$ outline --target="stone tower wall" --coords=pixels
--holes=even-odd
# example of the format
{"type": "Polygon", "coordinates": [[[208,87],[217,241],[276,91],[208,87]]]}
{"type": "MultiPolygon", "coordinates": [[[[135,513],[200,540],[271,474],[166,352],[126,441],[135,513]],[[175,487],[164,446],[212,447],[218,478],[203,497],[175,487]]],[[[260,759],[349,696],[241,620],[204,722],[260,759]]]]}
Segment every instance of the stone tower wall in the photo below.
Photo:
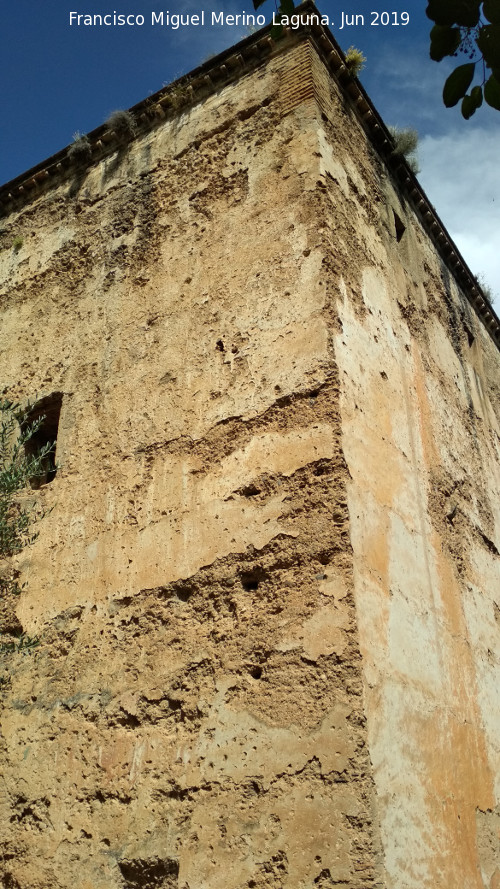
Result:
{"type": "Polygon", "coordinates": [[[373,146],[347,95],[327,71],[320,46],[297,34],[229,85],[11,212],[2,222],[0,376],[8,394],[23,399],[63,393],[57,441],[57,477],[34,494],[48,510],[36,543],[19,557],[18,567],[28,586],[16,607],[22,628],[42,641],[30,654],[4,654],[1,821],[6,825],[2,879],[13,889],[124,887],[196,889],[285,889],[466,886],[498,889],[498,771],[500,474],[499,469],[500,366],[497,347],[433,245],[410,201],[373,146]],[[8,248],[17,233],[25,240],[17,252],[8,248]]]}

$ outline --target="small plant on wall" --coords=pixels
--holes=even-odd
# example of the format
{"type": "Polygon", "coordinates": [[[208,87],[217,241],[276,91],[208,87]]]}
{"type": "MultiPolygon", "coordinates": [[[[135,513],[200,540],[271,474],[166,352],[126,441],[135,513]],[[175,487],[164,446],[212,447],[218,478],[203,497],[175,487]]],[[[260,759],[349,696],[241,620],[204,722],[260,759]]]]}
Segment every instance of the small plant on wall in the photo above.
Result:
{"type": "Polygon", "coordinates": [[[37,534],[33,532],[33,523],[41,517],[40,510],[32,503],[23,503],[20,495],[29,488],[31,480],[44,473],[45,460],[53,448],[53,443],[49,443],[34,454],[27,454],[26,446],[37,431],[43,421],[43,416],[33,422],[29,420],[30,406],[24,409],[7,399],[0,399],[0,558],[8,557],[17,553],[36,539],[37,534]]]}
{"type": "Polygon", "coordinates": [[[345,63],[350,75],[357,78],[365,66],[366,58],[362,52],[362,51],[351,45],[347,51],[345,58],[345,63]]]}
{"type": "Polygon", "coordinates": [[[476,278],[477,282],[481,289],[484,297],[490,306],[495,302],[496,296],[491,286],[486,279],[485,275],[483,273],[479,273],[476,278]]]}
{"type": "Polygon", "coordinates": [[[68,157],[73,163],[80,164],[89,161],[92,155],[92,148],[87,136],[76,132],[74,135],[74,140],[68,150],[68,157]]]}
{"type": "Polygon", "coordinates": [[[395,156],[404,157],[413,173],[417,174],[420,170],[417,157],[417,151],[419,138],[418,133],[414,128],[401,128],[394,126],[389,126],[389,130],[394,141],[394,148],[393,153],[395,156]]]}
{"type": "Polygon", "coordinates": [[[19,651],[32,646],[37,642],[23,635],[21,626],[15,614],[15,601],[22,589],[18,579],[18,572],[12,564],[12,557],[34,542],[37,536],[35,525],[46,513],[28,493],[34,479],[43,475],[47,458],[54,446],[50,442],[33,453],[29,453],[28,445],[43,421],[43,417],[30,422],[30,405],[23,409],[20,405],[4,398],[0,398],[0,615],[1,619],[0,632],[17,640],[0,643],[0,652],[19,651]]]}
{"type": "Polygon", "coordinates": [[[135,135],[137,127],[135,116],[131,112],[124,110],[115,110],[108,118],[105,123],[107,130],[115,132],[118,137],[123,138],[131,138],[135,135]]]}

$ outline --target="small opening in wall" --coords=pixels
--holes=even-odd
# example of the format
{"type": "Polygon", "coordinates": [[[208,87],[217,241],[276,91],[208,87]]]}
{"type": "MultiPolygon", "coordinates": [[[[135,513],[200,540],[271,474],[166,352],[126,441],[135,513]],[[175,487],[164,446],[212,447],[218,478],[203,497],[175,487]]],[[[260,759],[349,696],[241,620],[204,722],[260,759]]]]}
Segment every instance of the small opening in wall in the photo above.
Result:
{"type": "Polygon", "coordinates": [[[395,229],[396,239],[399,244],[404,234],[406,228],[403,222],[396,212],[393,210],[395,229]]]}
{"type": "Polygon", "coordinates": [[[464,325],[467,337],[468,343],[469,348],[471,348],[474,343],[474,339],[475,339],[473,334],[469,327],[465,323],[464,325]]]}
{"type": "Polygon", "coordinates": [[[216,349],[221,352],[224,352],[224,344],[222,340],[220,339],[219,339],[216,344],[216,349]]]}
{"type": "Polygon", "coordinates": [[[241,489],[241,494],[246,497],[251,497],[259,495],[261,492],[259,488],[253,483],[249,484],[241,489]]]}
{"type": "Polygon", "coordinates": [[[53,481],[57,472],[56,453],[58,430],[63,394],[57,391],[41,399],[31,408],[27,419],[30,424],[41,419],[40,425],[25,446],[26,456],[33,456],[50,443],[51,447],[44,459],[41,474],[30,480],[31,487],[36,489],[53,481]]]}
{"type": "Polygon", "coordinates": [[[259,587],[259,583],[262,578],[259,572],[253,571],[251,572],[246,572],[241,575],[241,580],[242,586],[245,591],[256,591],[259,587]]]}

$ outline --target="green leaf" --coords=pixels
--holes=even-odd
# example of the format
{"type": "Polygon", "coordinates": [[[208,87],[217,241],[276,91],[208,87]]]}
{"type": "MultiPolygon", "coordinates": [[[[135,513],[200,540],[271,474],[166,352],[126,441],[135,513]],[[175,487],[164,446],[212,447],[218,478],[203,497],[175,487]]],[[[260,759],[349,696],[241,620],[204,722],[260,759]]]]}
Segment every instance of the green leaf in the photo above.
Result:
{"type": "Polygon", "coordinates": [[[470,96],[466,95],[462,100],[461,109],[461,113],[465,120],[469,120],[471,116],[475,113],[476,107],[470,96]]]}
{"type": "Polygon", "coordinates": [[[281,22],[284,15],[288,17],[294,14],[295,10],[294,0],[282,0],[275,18],[276,22],[271,28],[270,35],[273,40],[276,40],[282,37],[284,33],[284,29],[281,22]]]}
{"type": "Polygon", "coordinates": [[[282,37],[284,33],[284,29],[282,24],[277,23],[272,26],[270,31],[270,35],[273,40],[277,40],[282,37]]]}
{"type": "Polygon", "coordinates": [[[462,0],[462,2],[457,3],[457,10],[455,20],[456,24],[465,27],[472,28],[478,25],[480,18],[480,0],[462,0]]]}
{"type": "Polygon", "coordinates": [[[474,27],[479,23],[480,7],[480,0],[430,0],[426,12],[427,16],[441,26],[450,26],[454,24],[460,25],[466,27],[474,27]]]}
{"type": "Polygon", "coordinates": [[[453,107],[466,93],[471,83],[474,76],[475,67],[475,63],[470,63],[457,67],[449,76],[444,84],[443,93],[443,100],[446,107],[453,107]]]}
{"type": "Polygon", "coordinates": [[[458,25],[469,28],[474,28],[480,23],[480,2],[477,3],[461,5],[455,19],[457,24],[458,25]]]}
{"type": "Polygon", "coordinates": [[[482,105],[483,99],[482,86],[475,86],[471,91],[471,98],[473,98],[476,104],[476,108],[478,108],[482,105]]]}
{"type": "Polygon", "coordinates": [[[455,23],[454,18],[454,11],[453,4],[450,2],[446,3],[441,0],[430,0],[426,10],[427,17],[439,25],[443,26],[452,25],[455,23]]]}
{"type": "Polygon", "coordinates": [[[483,7],[483,12],[488,21],[494,24],[500,25],[500,3],[496,0],[484,0],[483,7]]]}
{"type": "Polygon", "coordinates": [[[453,54],[460,44],[461,40],[460,29],[454,28],[435,25],[430,32],[431,45],[430,43],[430,57],[435,61],[441,61],[445,56],[453,54]]]}
{"type": "Polygon", "coordinates": [[[477,39],[477,44],[484,57],[487,65],[492,69],[500,68],[500,25],[486,25],[480,29],[477,39]]]}
{"type": "Polygon", "coordinates": [[[471,91],[470,95],[467,95],[463,98],[461,108],[462,115],[467,121],[481,105],[483,100],[482,89],[480,86],[475,86],[471,91]]]}
{"type": "Polygon", "coordinates": [[[484,96],[485,100],[489,105],[497,110],[500,110],[500,83],[492,74],[484,86],[484,96]]]}

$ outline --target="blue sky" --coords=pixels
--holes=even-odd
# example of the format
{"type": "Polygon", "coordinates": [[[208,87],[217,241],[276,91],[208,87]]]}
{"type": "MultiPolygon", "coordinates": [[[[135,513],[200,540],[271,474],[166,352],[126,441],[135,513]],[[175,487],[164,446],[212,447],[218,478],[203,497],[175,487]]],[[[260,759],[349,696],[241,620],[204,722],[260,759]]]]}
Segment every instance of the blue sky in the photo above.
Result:
{"type": "MultiPolygon", "coordinates": [[[[247,28],[211,26],[182,28],[150,27],[151,11],[194,13],[204,9],[208,19],[212,10],[254,13],[251,0],[188,0],[184,4],[137,0],[17,0],[4,6],[0,20],[2,62],[0,80],[3,125],[0,140],[0,182],[4,183],[70,143],[75,132],[85,133],[102,123],[113,110],[131,106],[216,53],[247,35],[247,28]],[[114,11],[126,14],[143,14],[147,23],[142,27],[70,27],[69,12],[106,14],[114,11]]],[[[484,107],[468,122],[463,121],[458,108],[446,110],[441,101],[442,85],[452,62],[434,63],[428,57],[429,20],[425,17],[425,0],[345,0],[318,0],[318,9],[336,22],[331,31],[345,51],[352,43],[363,51],[368,61],[360,79],[386,124],[415,127],[420,133],[420,181],[474,273],[483,273],[495,292],[500,291],[500,252],[496,247],[500,220],[500,189],[497,160],[500,113],[484,107]],[[375,13],[390,12],[389,21],[401,21],[401,12],[409,12],[409,25],[374,25],[375,13]],[[338,30],[342,15],[363,15],[364,24],[338,30]]],[[[274,0],[268,0],[259,10],[269,21],[274,7],[274,0]]]]}

